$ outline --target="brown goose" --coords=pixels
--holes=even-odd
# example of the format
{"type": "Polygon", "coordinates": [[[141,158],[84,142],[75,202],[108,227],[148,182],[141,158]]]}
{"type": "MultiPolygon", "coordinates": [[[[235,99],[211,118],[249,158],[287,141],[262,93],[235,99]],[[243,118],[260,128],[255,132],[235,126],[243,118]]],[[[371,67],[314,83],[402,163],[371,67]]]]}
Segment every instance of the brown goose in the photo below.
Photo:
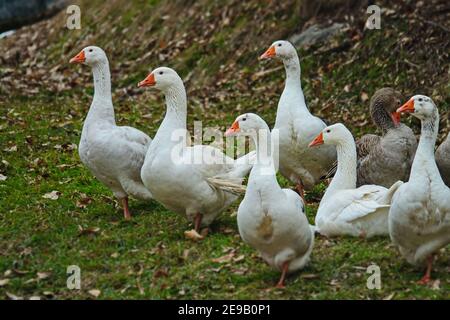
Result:
{"type": "MultiPolygon", "coordinates": [[[[401,94],[391,88],[383,88],[376,91],[370,101],[370,112],[373,121],[382,132],[381,136],[373,134],[369,134],[365,135],[356,141],[358,161],[357,172],[357,186],[371,184],[383,186],[388,188],[394,184],[397,180],[408,181],[411,166],[417,146],[417,140],[412,130],[407,126],[401,123],[399,114],[395,111],[401,104],[401,94]]],[[[334,174],[335,168],[328,175],[334,174]]]]}
{"type": "Polygon", "coordinates": [[[440,172],[442,178],[445,184],[450,187],[450,133],[445,140],[441,144],[437,149],[435,154],[436,162],[440,172]]]}

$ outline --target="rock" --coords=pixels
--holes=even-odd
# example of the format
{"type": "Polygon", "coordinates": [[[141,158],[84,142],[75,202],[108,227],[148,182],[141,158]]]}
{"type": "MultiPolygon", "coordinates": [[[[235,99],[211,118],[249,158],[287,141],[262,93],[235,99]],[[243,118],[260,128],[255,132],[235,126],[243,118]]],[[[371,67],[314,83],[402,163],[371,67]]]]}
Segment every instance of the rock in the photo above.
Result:
{"type": "Polygon", "coordinates": [[[55,14],[67,6],[69,1],[67,0],[0,0],[0,33],[10,30],[18,28],[25,25],[30,24],[51,16],[55,14]]]}
{"type": "Polygon", "coordinates": [[[296,46],[298,47],[300,46],[307,47],[328,41],[345,30],[347,24],[339,23],[333,23],[331,26],[325,27],[317,25],[313,25],[304,31],[298,34],[291,36],[289,40],[296,46]]]}

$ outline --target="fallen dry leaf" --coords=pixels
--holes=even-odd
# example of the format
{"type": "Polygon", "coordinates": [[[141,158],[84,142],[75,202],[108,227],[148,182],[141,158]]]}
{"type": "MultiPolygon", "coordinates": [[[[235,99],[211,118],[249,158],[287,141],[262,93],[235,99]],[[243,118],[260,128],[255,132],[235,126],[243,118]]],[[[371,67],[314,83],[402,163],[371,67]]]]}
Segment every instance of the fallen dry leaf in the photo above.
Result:
{"type": "Polygon", "coordinates": [[[37,276],[39,280],[43,280],[49,278],[51,274],[50,272],[37,272],[37,276]]]}
{"type": "Polygon", "coordinates": [[[185,231],[184,234],[186,238],[194,241],[198,241],[204,239],[204,237],[198,233],[195,229],[191,229],[193,230],[185,231]]]}
{"type": "Polygon", "coordinates": [[[188,249],[184,249],[183,253],[181,258],[183,259],[181,260],[187,260],[189,256],[190,250],[188,249]]]}
{"type": "Polygon", "coordinates": [[[79,231],[79,236],[84,235],[93,235],[97,234],[100,230],[100,228],[98,227],[92,227],[84,228],[80,225],[78,225],[79,231]]]}
{"type": "Polygon", "coordinates": [[[5,181],[7,178],[8,177],[2,174],[0,174],[0,181],[5,181]]]}
{"type": "Polygon", "coordinates": [[[232,269],[232,273],[233,273],[237,275],[243,275],[247,273],[248,272],[248,268],[245,267],[241,267],[243,268],[232,269]]]}
{"type": "Polygon", "coordinates": [[[207,236],[209,232],[209,228],[203,228],[200,233],[200,234],[202,237],[206,237],[207,236]]]}
{"type": "Polygon", "coordinates": [[[166,268],[161,268],[157,270],[154,273],[153,278],[168,277],[169,273],[168,275],[168,269],[166,268]]]}
{"type": "Polygon", "coordinates": [[[13,272],[17,275],[21,276],[26,274],[30,272],[31,271],[25,270],[13,269],[13,272]]]}
{"type": "Polygon", "coordinates": [[[61,194],[59,191],[54,190],[49,193],[44,194],[42,197],[46,199],[55,200],[57,200],[61,194]]]}
{"type": "Polygon", "coordinates": [[[7,297],[12,300],[23,300],[23,297],[18,296],[9,292],[6,292],[7,297]]]}
{"type": "Polygon", "coordinates": [[[302,274],[300,277],[304,279],[315,279],[319,278],[319,275],[315,274],[302,274]]]}
{"type": "Polygon", "coordinates": [[[120,290],[120,293],[123,294],[131,287],[130,285],[126,285],[123,289],[120,290]]]}
{"type": "Polygon", "coordinates": [[[13,146],[9,148],[5,148],[4,151],[7,152],[16,152],[18,149],[16,145],[13,146]]]}
{"type": "Polygon", "coordinates": [[[228,262],[233,258],[235,254],[234,252],[230,252],[230,253],[225,255],[218,258],[215,258],[211,260],[212,262],[219,263],[224,263],[228,262]]]}
{"type": "Polygon", "coordinates": [[[221,271],[224,267],[223,265],[221,266],[220,266],[216,268],[209,268],[208,271],[211,271],[217,273],[221,271]]]}
{"type": "Polygon", "coordinates": [[[86,194],[82,193],[81,195],[80,193],[80,197],[76,202],[76,206],[83,209],[87,207],[88,205],[92,203],[92,198],[88,197],[86,194]]]}
{"type": "Polygon", "coordinates": [[[395,295],[395,293],[391,293],[391,294],[383,298],[383,300],[392,300],[392,299],[395,295]]]}
{"type": "Polygon", "coordinates": [[[23,256],[27,256],[31,255],[32,252],[32,248],[31,247],[28,247],[24,248],[20,254],[21,258],[23,256]]]}
{"type": "Polygon", "coordinates": [[[99,295],[101,294],[101,291],[97,289],[92,289],[88,291],[89,294],[96,298],[100,296],[99,295]]]}
{"type": "Polygon", "coordinates": [[[138,279],[137,277],[136,284],[136,285],[139,291],[140,295],[144,295],[145,293],[145,291],[141,284],[140,280],[140,276],[138,279]]]}
{"type": "Polygon", "coordinates": [[[432,290],[440,290],[440,280],[438,279],[433,281],[431,286],[432,290]]]}
{"type": "Polygon", "coordinates": [[[222,230],[222,233],[227,234],[229,234],[234,233],[234,229],[230,228],[226,228],[222,230]]]}
{"type": "Polygon", "coordinates": [[[369,98],[368,94],[364,92],[362,92],[361,95],[361,100],[362,102],[366,102],[369,98]]]}
{"type": "Polygon", "coordinates": [[[8,279],[0,279],[0,287],[2,287],[8,284],[10,280],[8,279]]]}

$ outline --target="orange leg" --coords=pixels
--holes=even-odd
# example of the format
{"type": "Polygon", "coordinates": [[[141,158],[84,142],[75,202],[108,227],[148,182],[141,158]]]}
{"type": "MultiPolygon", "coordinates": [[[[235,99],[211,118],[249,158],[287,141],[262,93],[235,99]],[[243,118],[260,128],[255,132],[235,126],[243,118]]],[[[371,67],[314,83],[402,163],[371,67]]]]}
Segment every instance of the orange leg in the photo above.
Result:
{"type": "Polygon", "coordinates": [[[128,197],[126,197],[122,199],[123,208],[124,212],[124,216],[125,220],[131,220],[131,216],[128,206],[128,197]]]}
{"type": "Polygon", "coordinates": [[[427,266],[425,274],[422,279],[417,283],[424,285],[425,285],[429,283],[431,279],[431,273],[432,267],[433,257],[434,256],[430,255],[427,260],[427,266]]]}
{"type": "Polygon", "coordinates": [[[297,192],[301,197],[304,203],[306,203],[305,199],[304,188],[302,184],[300,183],[296,185],[296,190],[297,192]]]}
{"type": "Polygon", "coordinates": [[[194,224],[195,230],[199,233],[200,233],[200,229],[202,220],[202,214],[198,213],[197,213],[194,219],[194,224]]]}
{"type": "Polygon", "coordinates": [[[277,282],[276,288],[284,288],[285,286],[285,279],[288,271],[289,265],[289,261],[287,261],[283,263],[282,268],[282,273],[278,283],[277,282]]]}

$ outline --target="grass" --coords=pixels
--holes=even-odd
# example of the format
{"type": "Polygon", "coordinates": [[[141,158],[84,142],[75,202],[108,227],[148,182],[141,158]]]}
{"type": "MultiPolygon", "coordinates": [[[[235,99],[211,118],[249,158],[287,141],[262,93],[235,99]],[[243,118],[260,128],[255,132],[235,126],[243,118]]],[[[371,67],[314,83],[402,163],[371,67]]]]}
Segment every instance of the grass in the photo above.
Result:
{"type": "MultiPolygon", "coordinates": [[[[3,212],[0,218],[0,274],[10,271],[9,282],[0,289],[1,296],[6,297],[6,292],[26,298],[33,296],[79,299],[92,298],[88,291],[95,289],[102,291],[99,298],[110,299],[134,298],[169,299],[179,298],[306,299],[378,299],[392,296],[397,299],[412,298],[447,298],[450,287],[448,276],[449,254],[445,248],[435,266],[433,277],[440,280],[439,289],[416,284],[422,272],[406,264],[386,238],[367,240],[345,238],[333,239],[317,238],[311,265],[289,278],[287,288],[283,290],[272,289],[279,275],[262,261],[256,252],[241,241],[233,214],[238,203],[222,215],[212,227],[212,231],[204,241],[195,243],[184,239],[183,232],[190,227],[184,218],[166,210],[156,202],[130,201],[134,219],[129,222],[123,221],[121,210],[109,191],[104,187],[81,165],[76,151],[63,146],[78,143],[85,106],[81,104],[73,107],[65,96],[57,103],[51,103],[45,96],[34,99],[25,98],[9,101],[8,106],[0,106],[7,125],[1,127],[0,144],[4,150],[16,146],[18,151],[2,152],[2,160],[10,164],[2,163],[2,171],[8,178],[0,184],[0,206],[3,212]],[[367,279],[366,268],[373,263],[381,267],[382,290],[369,290],[366,286],[367,279]],[[81,268],[82,290],[66,289],[66,270],[69,265],[77,265],[81,268]],[[231,253],[237,262],[216,263],[211,260],[231,253]],[[54,190],[61,192],[58,200],[44,199],[43,195],[54,190]],[[85,200],[86,207],[76,205],[85,200]],[[40,280],[38,273],[46,274],[40,280]],[[80,232],[80,228],[91,231],[80,232]]],[[[317,203],[312,203],[306,211],[312,223],[317,208],[317,203]]],[[[320,188],[308,195],[310,203],[324,191],[320,188]]],[[[281,183],[285,185],[286,181],[280,177],[281,183]]]]}
{"type": "MultiPolygon", "coordinates": [[[[184,76],[193,73],[187,84],[189,98],[188,127],[192,129],[194,120],[203,120],[203,127],[218,126],[224,130],[240,112],[257,112],[273,126],[277,101],[283,85],[283,71],[274,72],[254,81],[250,77],[259,71],[279,66],[277,62],[259,63],[256,59],[275,38],[288,37],[299,24],[291,9],[298,5],[298,0],[288,4],[269,3],[267,10],[253,2],[230,1],[225,7],[234,11],[229,25],[218,24],[214,17],[225,11],[222,4],[207,1],[197,2],[194,9],[209,8],[211,16],[201,17],[175,5],[166,5],[159,1],[140,1],[150,8],[142,12],[129,2],[114,1],[114,6],[124,8],[119,17],[99,8],[100,1],[80,1],[94,10],[84,10],[83,30],[72,32],[61,29],[63,17],[56,17],[52,26],[41,26],[37,60],[49,69],[59,64],[64,84],[71,83],[70,89],[54,90],[51,81],[41,83],[33,77],[26,80],[40,89],[38,94],[28,94],[0,85],[0,173],[8,177],[0,185],[0,300],[9,296],[72,299],[94,298],[90,290],[101,290],[98,298],[175,299],[237,298],[248,299],[449,299],[449,247],[442,249],[434,267],[433,278],[441,280],[430,286],[417,285],[423,272],[407,264],[387,238],[365,240],[349,238],[328,239],[317,236],[310,266],[290,277],[284,290],[272,289],[280,275],[261,260],[256,252],[240,240],[234,215],[239,200],[212,225],[212,230],[204,241],[197,243],[185,240],[183,232],[191,227],[184,218],[165,209],[156,202],[131,201],[132,222],[123,221],[121,209],[109,190],[103,186],[82,166],[73,144],[78,145],[83,120],[92,97],[92,81],[87,67],[69,67],[65,61],[89,42],[105,47],[111,59],[116,117],[118,124],[134,126],[154,136],[164,114],[163,100],[160,95],[136,90],[136,83],[145,77],[150,66],[163,64],[175,67],[184,76]],[[367,290],[367,267],[376,263],[381,269],[382,289],[367,290]],[[81,290],[68,290],[66,268],[77,264],[81,269],[81,290]],[[56,190],[60,193],[58,200],[45,199],[43,195],[56,190]],[[173,39],[170,50],[158,46],[159,41],[173,39]],[[230,261],[218,263],[211,260],[227,255],[234,256],[230,261]],[[162,21],[172,9],[184,14],[162,21]],[[111,29],[109,22],[119,18],[120,27],[111,29]],[[153,53],[147,59],[134,61],[149,51],[153,53]],[[158,53],[169,55],[161,62],[158,53]],[[209,31],[202,26],[214,24],[209,31]],[[47,37],[49,27],[55,30],[47,37]]],[[[360,41],[350,43],[350,49],[320,52],[320,48],[301,49],[302,82],[310,109],[329,122],[345,122],[356,136],[375,131],[371,121],[367,121],[367,103],[359,99],[363,91],[369,95],[382,86],[394,86],[408,95],[421,91],[433,96],[443,114],[448,115],[449,96],[448,91],[448,43],[425,42],[429,37],[418,37],[412,33],[420,27],[404,25],[415,20],[386,16],[383,21],[383,31],[366,32],[360,41]],[[405,59],[421,67],[423,72],[432,76],[423,77],[413,65],[401,65],[405,59]]],[[[307,195],[307,214],[312,224],[324,186],[307,195]]],[[[22,83],[25,70],[14,60],[0,67],[0,75],[17,72],[16,78],[22,83]]],[[[10,40],[0,51],[21,45],[10,40]]],[[[346,34],[337,39],[338,43],[349,41],[346,34]]],[[[22,31],[32,39],[34,29],[22,31]]],[[[443,120],[441,133],[449,132],[443,120]]],[[[280,177],[280,183],[287,187],[287,181],[280,177]]],[[[438,37],[428,27],[426,32],[438,37]]],[[[29,51],[25,48],[18,53],[25,54],[29,51]]],[[[412,126],[418,132],[417,121],[412,126]]]]}

